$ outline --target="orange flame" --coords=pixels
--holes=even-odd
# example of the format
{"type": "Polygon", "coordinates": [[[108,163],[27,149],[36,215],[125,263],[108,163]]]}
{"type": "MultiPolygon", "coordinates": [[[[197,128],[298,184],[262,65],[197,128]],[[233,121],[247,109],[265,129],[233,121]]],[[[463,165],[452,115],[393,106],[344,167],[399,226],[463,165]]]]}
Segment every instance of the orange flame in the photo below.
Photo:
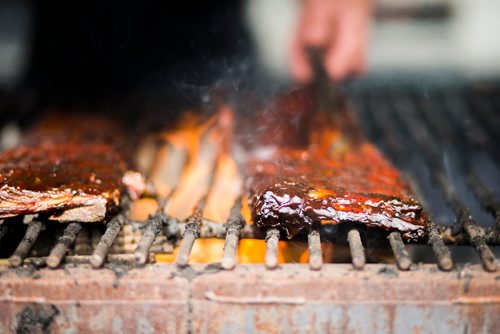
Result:
{"type": "MultiPolygon", "coordinates": [[[[192,213],[195,206],[208,191],[208,196],[203,213],[203,218],[211,221],[223,223],[227,220],[230,210],[241,193],[242,179],[229,147],[232,138],[233,124],[233,114],[229,107],[222,107],[218,114],[208,119],[204,119],[192,113],[186,113],[178,127],[161,135],[163,143],[156,153],[150,171],[149,177],[162,197],[175,190],[166,208],[166,213],[180,220],[188,218],[192,213]]],[[[190,263],[209,263],[220,262],[224,244],[224,239],[199,239],[195,242],[190,259],[190,263]]],[[[239,244],[237,257],[240,263],[263,263],[265,255],[265,240],[242,239],[239,244]]],[[[303,243],[279,241],[279,262],[307,262],[307,245],[303,243]]],[[[130,211],[133,220],[144,220],[156,210],[157,206],[153,200],[137,200],[130,211]]],[[[156,262],[171,263],[175,261],[178,249],[176,248],[173,254],[156,254],[156,262]]],[[[243,198],[242,214],[248,224],[252,224],[250,211],[246,198],[243,198]]],[[[151,155],[150,150],[144,149],[151,155]]]]}

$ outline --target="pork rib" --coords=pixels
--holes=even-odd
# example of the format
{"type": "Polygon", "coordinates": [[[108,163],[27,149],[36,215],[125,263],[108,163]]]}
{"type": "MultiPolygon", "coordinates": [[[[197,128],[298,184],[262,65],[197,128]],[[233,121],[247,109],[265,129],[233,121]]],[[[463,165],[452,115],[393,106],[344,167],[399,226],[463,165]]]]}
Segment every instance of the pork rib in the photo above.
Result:
{"type": "Polygon", "coordinates": [[[361,131],[345,108],[336,111],[333,118],[312,102],[315,95],[307,91],[297,91],[279,99],[274,105],[268,108],[265,118],[270,119],[269,114],[273,115],[274,122],[266,123],[272,133],[265,136],[273,139],[266,144],[262,137],[253,141],[259,145],[252,148],[244,166],[247,177],[246,188],[253,219],[256,225],[261,228],[278,227],[285,230],[290,239],[303,229],[315,223],[331,223],[354,222],[363,223],[368,226],[400,231],[405,238],[418,238],[424,234],[425,220],[420,203],[414,199],[399,173],[377,149],[362,136],[361,131]],[[290,119],[278,116],[298,112],[298,117],[305,121],[293,127],[286,124],[290,119]],[[297,138],[306,138],[297,143],[297,138]]]}
{"type": "Polygon", "coordinates": [[[51,219],[62,221],[94,222],[103,220],[107,214],[118,206],[123,187],[122,177],[127,173],[126,159],[121,152],[124,148],[123,140],[124,136],[119,127],[107,118],[61,115],[54,115],[45,119],[28,132],[19,146],[0,154],[0,219],[23,214],[32,214],[46,212],[51,214],[51,219]]]}

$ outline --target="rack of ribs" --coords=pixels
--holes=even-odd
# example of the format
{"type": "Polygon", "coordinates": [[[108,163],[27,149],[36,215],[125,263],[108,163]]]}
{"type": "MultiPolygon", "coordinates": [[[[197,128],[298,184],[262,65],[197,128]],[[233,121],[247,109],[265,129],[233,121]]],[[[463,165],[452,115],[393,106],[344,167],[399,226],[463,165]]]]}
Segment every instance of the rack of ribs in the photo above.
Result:
{"type": "Polygon", "coordinates": [[[66,221],[93,222],[101,221],[118,208],[121,195],[126,188],[137,192],[141,191],[143,180],[142,176],[135,172],[128,171],[126,152],[128,149],[122,129],[113,121],[104,117],[60,114],[54,114],[45,118],[28,131],[18,146],[0,154],[0,219],[18,215],[44,213],[50,216],[51,220],[66,221]]]}
{"type": "Polygon", "coordinates": [[[290,239],[302,230],[315,224],[328,223],[356,222],[393,231],[400,231],[405,239],[423,237],[425,225],[425,215],[419,202],[413,196],[397,170],[364,136],[347,108],[341,104],[333,113],[316,101],[316,96],[312,91],[303,89],[279,97],[261,113],[256,113],[258,131],[256,136],[246,138],[246,149],[248,153],[242,165],[246,180],[245,186],[254,223],[261,228],[282,228],[290,239]]]}

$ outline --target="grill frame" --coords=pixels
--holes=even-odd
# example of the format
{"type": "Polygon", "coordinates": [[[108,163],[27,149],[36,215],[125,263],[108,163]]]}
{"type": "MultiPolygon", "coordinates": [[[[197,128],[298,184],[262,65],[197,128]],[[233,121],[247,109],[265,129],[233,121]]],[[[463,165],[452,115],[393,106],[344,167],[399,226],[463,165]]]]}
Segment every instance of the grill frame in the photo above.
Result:
{"type": "MultiPolygon", "coordinates": [[[[350,264],[324,264],[321,271],[312,271],[300,264],[284,264],[279,269],[270,271],[263,265],[240,265],[229,271],[214,265],[194,265],[181,270],[172,265],[148,264],[141,268],[115,263],[96,271],[88,264],[66,264],[55,270],[45,268],[37,270],[27,264],[15,271],[0,265],[0,303],[3,311],[0,315],[0,329],[8,332],[28,323],[23,316],[29,311],[33,319],[45,319],[47,328],[54,332],[75,330],[112,332],[118,330],[139,332],[149,330],[178,332],[233,332],[265,330],[269,332],[351,332],[362,333],[383,332],[389,333],[424,332],[437,332],[492,333],[500,324],[499,277],[486,272],[478,265],[461,266],[449,272],[436,270],[435,265],[421,265],[409,271],[399,271],[395,265],[367,264],[363,271],[353,270],[350,264]],[[48,311],[53,310],[53,319],[46,319],[48,311]]],[[[41,325],[34,320],[30,326],[41,325]]]]}

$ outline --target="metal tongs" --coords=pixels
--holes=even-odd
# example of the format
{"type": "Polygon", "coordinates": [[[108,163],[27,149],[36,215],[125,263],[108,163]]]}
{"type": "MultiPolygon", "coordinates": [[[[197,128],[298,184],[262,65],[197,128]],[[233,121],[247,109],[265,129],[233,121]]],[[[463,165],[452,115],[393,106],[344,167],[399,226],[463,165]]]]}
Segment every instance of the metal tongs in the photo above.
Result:
{"type": "Polygon", "coordinates": [[[308,51],[310,62],[314,75],[314,80],[312,84],[314,91],[316,91],[318,95],[318,99],[321,109],[327,110],[329,113],[336,114],[343,103],[344,99],[340,91],[339,84],[331,79],[324,66],[324,54],[323,50],[315,48],[310,48],[308,51]]]}

